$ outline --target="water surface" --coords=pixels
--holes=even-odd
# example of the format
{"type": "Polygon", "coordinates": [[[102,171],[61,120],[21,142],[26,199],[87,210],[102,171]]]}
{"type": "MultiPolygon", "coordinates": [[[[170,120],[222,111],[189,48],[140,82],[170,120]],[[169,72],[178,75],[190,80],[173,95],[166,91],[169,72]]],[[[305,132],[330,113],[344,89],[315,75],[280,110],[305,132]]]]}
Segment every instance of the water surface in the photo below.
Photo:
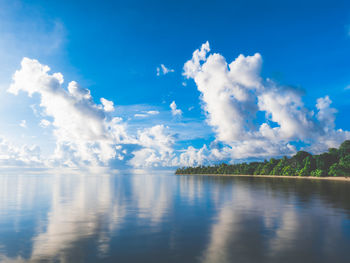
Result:
{"type": "Polygon", "coordinates": [[[16,175],[0,176],[0,262],[7,262],[240,262],[349,262],[350,254],[350,183],[346,182],[268,178],[191,176],[177,176],[170,174],[156,174],[136,175],[127,174],[123,175],[98,176],[86,175],[16,175]]]}

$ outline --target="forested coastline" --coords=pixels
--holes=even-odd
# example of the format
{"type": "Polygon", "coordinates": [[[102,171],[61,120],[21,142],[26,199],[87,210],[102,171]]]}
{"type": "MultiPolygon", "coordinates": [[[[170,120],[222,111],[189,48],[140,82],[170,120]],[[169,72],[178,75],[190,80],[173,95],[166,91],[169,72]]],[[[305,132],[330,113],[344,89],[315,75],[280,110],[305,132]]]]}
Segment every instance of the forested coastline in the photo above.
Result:
{"type": "Polygon", "coordinates": [[[247,175],[271,175],[294,176],[302,176],[323,177],[330,176],[345,177],[350,176],[350,140],[346,140],[340,145],[339,149],[331,148],[327,152],[317,155],[313,155],[305,151],[300,151],[290,158],[286,157],[286,156],[280,159],[270,158],[272,159],[261,162],[256,162],[233,164],[228,164],[224,163],[211,166],[183,167],[176,170],[175,174],[224,174],[247,175]]]}

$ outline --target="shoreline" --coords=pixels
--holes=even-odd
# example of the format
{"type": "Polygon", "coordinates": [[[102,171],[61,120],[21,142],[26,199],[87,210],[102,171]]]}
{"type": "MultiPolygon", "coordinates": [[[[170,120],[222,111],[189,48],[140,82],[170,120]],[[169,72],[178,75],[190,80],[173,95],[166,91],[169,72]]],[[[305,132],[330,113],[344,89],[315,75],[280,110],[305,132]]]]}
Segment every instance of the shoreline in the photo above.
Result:
{"type": "Polygon", "coordinates": [[[197,175],[204,176],[218,176],[237,177],[248,177],[267,178],[285,178],[304,179],[308,179],[313,180],[311,179],[322,180],[328,180],[341,181],[350,182],[350,176],[348,177],[329,177],[331,176],[325,177],[321,177],[301,176],[291,176],[271,175],[247,175],[227,174],[176,174],[179,175],[194,175],[199,176],[197,175]]]}

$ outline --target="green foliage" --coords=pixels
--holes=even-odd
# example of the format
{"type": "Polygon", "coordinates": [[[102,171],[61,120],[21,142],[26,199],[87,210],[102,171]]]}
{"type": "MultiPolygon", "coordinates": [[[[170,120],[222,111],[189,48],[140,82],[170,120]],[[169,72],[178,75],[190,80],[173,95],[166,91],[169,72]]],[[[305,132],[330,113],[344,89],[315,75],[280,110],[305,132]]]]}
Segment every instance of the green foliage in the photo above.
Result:
{"type": "Polygon", "coordinates": [[[350,154],[350,140],[347,140],[343,142],[340,146],[338,151],[339,155],[340,159],[341,158],[345,156],[350,154]]]}
{"type": "Polygon", "coordinates": [[[290,158],[284,157],[280,160],[272,158],[263,162],[257,162],[234,164],[229,165],[224,163],[217,165],[209,166],[187,167],[179,168],[176,170],[176,174],[231,174],[254,175],[273,175],[296,176],[296,175],[303,176],[313,176],[317,177],[328,176],[350,176],[350,140],[347,140],[340,145],[339,150],[331,147],[328,152],[313,156],[309,153],[304,151],[300,151],[290,158]]]}
{"type": "Polygon", "coordinates": [[[304,166],[304,167],[298,171],[298,175],[301,176],[310,176],[312,169],[313,171],[314,165],[312,165],[313,156],[312,158],[312,156],[308,156],[303,160],[304,166]]]}
{"type": "Polygon", "coordinates": [[[261,175],[262,174],[261,171],[264,165],[263,163],[259,163],[254,171],[254,173],[252,174],[257,175],[261,175]]]}
{"type": "Polygon", "coordinates": [[[287,157],[284,156],[277,164],[272,170],[271,174],[274,175],[282,175],[282,171],[285,166],[287,162],[287,157]]]}
{"type": "Polygon", "coordinates": [[[303,151],[300,151],[290,159],[290,163],[291,167],[298,171],[302,169],[304,166],[304,161],[306,158],[311,156],[311,154],[307,152],[303,151]]]}
{"type": "Polygon", "coordinates": [[[298,176],[304,177],[310,175],[303,167],[302,169],[298,171],[298,176]]]}
{"type": "Polygon", "coordinates": [[[260,174],[263,175],[267,175],[271,174],[271,173],[273,169],[276,165],[278,162],[279,161],[273,158],[271,158],[269,162],[265,162],[264,166],[262,167],[261,172],[260,174]]]}
{"type": "Polygon", "coordinates": [[[282,171],[282,175],[287,176],[294,176],[296,172],[295,169],[294,169],[289,165],[288,165],[284,167],[282,171]]]}
{"type": "Polygon", "coordinates": [[[337,160],[338,162],[339,158],[339,154],[337,149],[335,148],[329,148],[328,153],[329,151],[329,154],[333,156],[333,158],[337,160]]]}
{"type": "Polygon", "coordinates": [[[316,168],[324,171],[327,173],[328,173],[330,166],[338,162],[337,152],[333,151],[333,154],[329,153],[323,153],[314,157],[316,162],[316,168]]]}
{"type": "Polygon", "coordinates": [[[317,170],[313,170],[311,173],[311,176],[316,177],[321,177],[325,176],[325,172],[324,171],[320,169],[315,169],[317,170]]]}
{"type": "Polygon", "coordinates": [[[339,164],[337,163],[333,164],[330,168],[329,173],[330,176],[343,176],[343,172],[339,164]]]}
{"type": "Polygon", "coordinates": [[[343,169],[350,172],[350,154],[344,156],[340,159],[339,164],[340,166],[344,168],[343,169]]]}

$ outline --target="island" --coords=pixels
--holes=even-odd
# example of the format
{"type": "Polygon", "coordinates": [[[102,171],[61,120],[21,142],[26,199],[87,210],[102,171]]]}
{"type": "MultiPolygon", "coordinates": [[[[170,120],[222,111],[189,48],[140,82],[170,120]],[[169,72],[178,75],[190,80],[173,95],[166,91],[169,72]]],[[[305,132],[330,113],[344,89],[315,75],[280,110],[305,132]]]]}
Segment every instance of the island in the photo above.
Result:
{"type": "Polygon", "coordinates": [[[318,155],[313,155],[305,151],[299,151],[293,156],[289,158],[285,156],[280,159],[272,158],[269,160],[265,160],[262,162],[257,162],[230,164],[223,163],[214,165],[191,167],[181,167],[176,170],[175,174],[182,175],[230,175],[253,176],[275,176],[309,178],[341,178],[350,179],[350,140],[347,140],[342,143],[338,149],[334,148],[330,148],[328,151],[318,155]]]}

